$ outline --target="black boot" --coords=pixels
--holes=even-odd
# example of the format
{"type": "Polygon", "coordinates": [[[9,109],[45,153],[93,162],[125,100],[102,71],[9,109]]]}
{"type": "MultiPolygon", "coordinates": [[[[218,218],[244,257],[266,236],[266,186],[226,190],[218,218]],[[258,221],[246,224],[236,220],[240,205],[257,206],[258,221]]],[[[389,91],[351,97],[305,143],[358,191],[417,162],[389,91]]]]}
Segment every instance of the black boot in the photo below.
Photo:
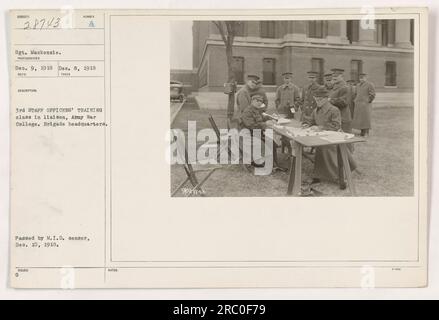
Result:
{"type": "Polygon", "coordinates": [[[252,160],[251,165],[258,168],[261,168],[265,166],[265,162],[261,163],[262,164],[258,164],[253,161],[252,160]]]}

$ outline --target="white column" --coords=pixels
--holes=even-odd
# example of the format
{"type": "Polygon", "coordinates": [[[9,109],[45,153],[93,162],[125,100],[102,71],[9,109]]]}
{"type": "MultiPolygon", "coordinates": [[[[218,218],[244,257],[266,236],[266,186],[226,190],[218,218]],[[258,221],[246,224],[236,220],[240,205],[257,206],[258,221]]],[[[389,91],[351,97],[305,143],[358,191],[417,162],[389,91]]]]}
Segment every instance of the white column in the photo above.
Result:
{"type": "Polygon", "coordinates": [[[340,23],[340,38],[342,43],[349,43],[347,36],[347,21],[345,20],[341,20],[340,23]]]}
{"type": "Polygon", "coordinates": [[[296,41],[305,41],[307,37],[307,31],[306,25],[307,21],[293,21],[292,25],[293,31],[293,40],[296,41]]]}
{"type": "Polygon", "coordinates": [[[412,45],[410,41],[410,20],[406,19],[398,19],[397,21],[396,19],[395,34],[395,45],[396,47],[405,48],[412,48],[412,45]]]}
{"type": "Polygon", "coordinates": [[[395,20],[388,20],[388,46],[390,47],[394,47],[395,45],[395,32],[396,28],[395,24],[395,20]]]}
{"type": "Polygon", "coordinates": [[[377,39],[377,43],[381,45],[383,39],[382,38],[382,30],[383,26],[382,23],[377,23],[376,26],[377,39]]]}
{"type": "MultiPolygon", "coordinates": [[[[375,39],[376,28],[376,24],[374,29],[370,28],[363,28],[361,21],[360,20],[359,27],[359,43],[360,45],[373,46],[377,46],[376,37],[375,39]]],[[[367,26],[365,27],[369,27],[371,26],[367,26]]]]}

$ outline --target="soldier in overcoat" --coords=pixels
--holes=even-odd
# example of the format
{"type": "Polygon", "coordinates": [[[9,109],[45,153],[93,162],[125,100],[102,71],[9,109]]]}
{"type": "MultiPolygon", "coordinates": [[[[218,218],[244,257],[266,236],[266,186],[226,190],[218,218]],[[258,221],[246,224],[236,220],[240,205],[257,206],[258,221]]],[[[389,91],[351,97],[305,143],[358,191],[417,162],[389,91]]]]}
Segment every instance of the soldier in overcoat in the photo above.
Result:
{"type": "MultiPolygon", "coordinates": [[[[315,92],[316,108],[313,112],[310,118],[303,122],[303,127],[318,131],[324,130],[331,131],[341,131],[341,115],[340,110],[329,102],[328,97],[329,94],[325,87],[322,87],[315,92]]],[[[323,180],[334,182],[338,181],[339,178],[338,171],[337,148],[334,144],[327,146],[321,146],[316,148],[313,178],[313,183],[317,183],[323,180]]],[[[348,158],[350,165],[352,171],[356,169],[356,164],[349,149],[348,150],[348,158]]],[[[341,189],[346,189],[346,181],[339,181],[341,189]]]]}
{"type": "Polygon", "coordinates": [[[277,88],[275,98],[275,105],[278,113],[286,115],[288,118],[292,118],[297,110],[297,103],[300,99],[300,95],[299,88],[292,82],[293,72],[283,72],[283,77],[284,83],[277,88]],[[292,110],[293,107],[294,113],[292,110]]]}
{"type": "Polygon", "coordinates": [[[376,96],[375,89],[373,84],[367,80],[367,75],[363,72],[360,76],[360,81],[356,87],[355,104],[353,124],[353,128],[361,130],[361,136],[368,136],[371,128],[372,104],[376,96]]]}
{"type": "Polygon", "coordinates": [[[341,116],[341,126],[343,131],[348,133],[352,133],[352,122],[351,113],[349,107],[349,90],[347,85],[343,77],[344,70],[339,68],[330,69],[333,73],[333,87],[329,94],[329,102],[340,110],[341,116]]]}

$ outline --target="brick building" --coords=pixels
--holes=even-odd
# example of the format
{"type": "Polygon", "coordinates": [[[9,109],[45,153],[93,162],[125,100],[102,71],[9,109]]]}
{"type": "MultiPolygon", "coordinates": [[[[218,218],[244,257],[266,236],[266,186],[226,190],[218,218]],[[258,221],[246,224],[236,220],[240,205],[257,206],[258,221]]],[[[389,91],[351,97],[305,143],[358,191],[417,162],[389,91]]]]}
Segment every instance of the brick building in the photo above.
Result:
{"type": "MultiPolygon", "coordinates": [[[[369,73],[369,80],[374,83],[378,92],[398,93],[403,92],[412,93],[414,85],[414,54],[413,50],[414,38],[413,20],[375,20],[375,29],[363,29],[359,20],[339,21],[242,21],[239,25],[239,30],[234,42],[234,49],[235,76],[239,84],[243,84],[247,74],[256,74],[260,76],[267,91],[271,92],[282,83],[282,72],[289,70],[294,71],[294,82],[300,86],[306,85],[306,72],[312,70],[317,72],[322,76],[325,71],[335,67],[345,69],[345,79],[357,80],[360,72],[369,73]]],[[[193,35],[193,65],[197,80],[198,91],[213,92],[223,90],[223,85],[227,78],[227,69],[225,47],[217,28],[211,21],[194,21],[192,29],[193,35]]]]}

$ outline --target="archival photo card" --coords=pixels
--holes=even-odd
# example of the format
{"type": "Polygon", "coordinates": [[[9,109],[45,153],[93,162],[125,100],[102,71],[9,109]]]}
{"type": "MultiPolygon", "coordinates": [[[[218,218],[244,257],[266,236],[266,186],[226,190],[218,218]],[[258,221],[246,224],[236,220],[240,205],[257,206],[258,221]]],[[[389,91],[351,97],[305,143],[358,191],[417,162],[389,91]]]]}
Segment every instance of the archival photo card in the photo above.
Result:
{"type": "Polygon", "coordinates": [[[11,188],[10,286],[16,288],[232,288],[295,287],[422,287],[427,285],[428,113],[428,10],[424,8],[362,8],[354,9],[246,10],[23,10],[10,10],[11,188]]]}

